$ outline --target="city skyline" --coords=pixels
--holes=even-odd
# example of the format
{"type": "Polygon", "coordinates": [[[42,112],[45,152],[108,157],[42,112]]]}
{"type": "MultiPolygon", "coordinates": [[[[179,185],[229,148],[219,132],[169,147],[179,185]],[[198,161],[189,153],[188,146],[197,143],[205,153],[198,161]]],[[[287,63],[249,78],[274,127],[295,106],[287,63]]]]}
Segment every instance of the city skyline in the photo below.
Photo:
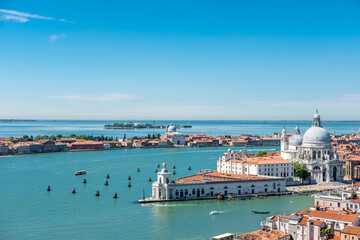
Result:
{"type": "Polygon", "coordinates": [[[0,94],[0,119],[85,119],[182,120],[310,120],[318,107],[323,120],[360,120],[360,70],[357,65],[360,60],[360,14],[360,4],[355,1],[319,1],[315,3],[310,1],[276,1],[272,2],[260,1],[249,3],[231,1],[220,3],[216,1],[178,2],[155,1],[121,2],[106,4],[96,1],[87,2],[3,1],[0,5],[0,44],[2,51],[0,58],[1,85],[0,94]]]}

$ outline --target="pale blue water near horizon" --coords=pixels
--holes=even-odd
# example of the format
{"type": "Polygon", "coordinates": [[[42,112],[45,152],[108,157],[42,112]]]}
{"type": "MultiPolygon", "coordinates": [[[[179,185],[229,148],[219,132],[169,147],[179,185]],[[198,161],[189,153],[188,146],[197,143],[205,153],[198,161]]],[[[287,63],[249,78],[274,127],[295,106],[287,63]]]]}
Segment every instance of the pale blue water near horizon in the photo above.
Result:
{"type": "MultiPolygon", "coordinates": [[[[151,195],[151,183],[147,181],[150,176],[154,181],[156,165],[166,160],[170,168],[176,164],[176,177],[184,176],[205,168],[216,169],[216,159],[228,148],[213,148],[138,149],[91,152],[70,152],[0,157],[0,239],[161,239],[208,239],[213,235],[229,232],[238,234],[258,229],[265,217],[275,214],[286,214],[307,208],[314,203],[311,196],[290,196],[272,197],[242,201],[224,201],[214,200],[179,202],[143,206],[134,202],[142,197],[144,188],[146,196],[151,195]],[[252,209],[272,211],[267,215],[258,215],[251,213],[252,209]],[[74,170],[86,169],[88,174],[84,176],[73,176],[74,170]],[[209,211],[220,210],[222,214],[215,216],[209,216],[209,211]],[[106,173],[110,173],[109,186],[105,187],[106,173]],[[132,188],[127,188],[129,174],[132,178],[132,188]],[[95,190],[100,190],[100,197],[95,197],[95,190]],[[77,194],[71,194],[72,187],[76,188],[77,194]],[[114,192],[118,193],[118,199],[112,198],[114,192]],[[46,191],[48,184],[52,189],[51,193],[46,191]],[[83,177],[89,182],[85,185],[82,183],[83,177]],[[193,168],[190,172],[186,169],[189,165],[193,168]],[[138,166],[141,171],[137,173],[138,166]]],[[[274,151],[276,147],[248,148],[254,152],[261,150],[274,151]]],[[[243,149],[237,146],[235,150],[243,149]]]]}
{"type": "MultiPolygon", "coordinates": [[[[146,136],[149,132],[150,134],[157,133],[164,134],[165,129],[150,129],[118,130],[104,129],[104,125],[116,122],[125,122],[133,120],[122,120],[43,120],[36,120],[34,121],[0,121],[0,137],[5,137],[29,135],[58,135],[56,134],[68,135],[73,134],[100,135],[118,137],[123,137],[125,133],[127,137],[140,136],[146,136]]],[[[171,123],[182,125],[192,125],[191,129],[178,129],[179,132],[191,134],[198,133],[202,133],[216,136],[228,134],[233,136],[237,136],[244,134],[258,135],[262,136],[280,132],[285,125],[289,132],[294,132],[295,125],[298,124],[302,134],[311,126],[311,121],[260,121],[195,121],[191,120],[185,121],[170,121],[162,120],[156,122],[156,124],[167,125],[171,123]]],[[[340,134],[351,133],[353,129],[355,133],[359,132],[360,121],[323,121],[323,125],[328,131],[340,134]]],[[[152,121],[134,121],[132,122],[141,122],[152,123],[152,121]]]]}

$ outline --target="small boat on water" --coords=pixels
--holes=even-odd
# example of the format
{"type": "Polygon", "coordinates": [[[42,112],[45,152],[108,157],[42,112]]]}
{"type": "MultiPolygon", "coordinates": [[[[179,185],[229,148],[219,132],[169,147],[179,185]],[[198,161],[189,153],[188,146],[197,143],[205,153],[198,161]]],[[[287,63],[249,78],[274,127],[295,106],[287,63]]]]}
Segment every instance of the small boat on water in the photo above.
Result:
{"type": "Polygon", "coordinates": [[[81,171],[77,171],[73,174],[76,175],[85,175],[86,174],[86,170],[79,170],[81,171]]]}
{"type": "Polygon", "coordinates": [[[253,210],[252,212],[256,214],[267,214],[271,212],[269,211],[259,211],[253,210]]]}
{"type": "Polygon", "coordinates": [[[218,211],[213,211],[208,214],[210,215],[216,215],[221,213],[218,211]]]}

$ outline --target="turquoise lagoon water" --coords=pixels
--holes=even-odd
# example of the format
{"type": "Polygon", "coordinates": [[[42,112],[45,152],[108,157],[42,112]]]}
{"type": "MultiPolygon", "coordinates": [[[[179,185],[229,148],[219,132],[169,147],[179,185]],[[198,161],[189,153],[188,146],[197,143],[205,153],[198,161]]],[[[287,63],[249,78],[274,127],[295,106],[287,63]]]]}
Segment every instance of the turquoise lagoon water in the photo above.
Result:
{"type": "MultiPolygon", "coordinates": [[[[269,215],[288,213],[307,208],[314,203],[310,196],[286,196],[240,201],[222,201],[214,200],[179,202],[143,206],[134,202],[142,197],[144,188],[146,196],[151,195],[151,183],[147,182],[150,176],[154,181],[156,165],[166,160],[170,169],[176,164],[176,177],[192,174],[201,169],[208,168],[216,169],[216,160],[227,148],[183,148],[179,149],[138,149],[95,152],[71,152],[0,157],[0,239],[161,239],[208,239],[213,235],[230,232],[239,234],[259,228],[259,224],[269,215]],[[88,174],[84,176],[73,176],[74,171],[86,169],[88,174]],[[272,212],[267,215],[258,215],[251,213],[253,209],[272,212]],[[209,216],[209,211],[222,211],[221,215],[209,216]],[[109,186],[105,187],[106,173],[110,173],[109,186]],[[128,188],[128,174],[132,177],[132,187],[128,188]],[[118,193],[118,199],[112,198],[114,192],[118,193]],[[48,184],[52,189],[51,193],[46,191],[48,184]],[[76,188],[77,194],[71,194],[72,188],[76,188]],[[96,190],[100,191],[100,197],[95,197],[96,190]],[[82,182],[84,177],[88,180],[86,186],[82,182]],[[190,164],[192,171],[186,170],[190,164]],[[138,166],[141,171],[137,173],[138,166]]],[[[265,150],[272,151],[276,148],[268,147],[264,148],[250,148],[251,151],[265,150]]],[[[238,151],[243,148],[233,148],[238,151]]]]}
{"type": "MultiPolygon", "coordinates": [[[[147,129],[125,130],[118,130],[104,129],[103,125],[118,122],[124,122],[124,120],[114,120],[110,121],[90,120],[85,121],[79,120],[38,120],[36,121],[0,121],[0,137],[4,137],[30,135],[55,135],[60,134],[65,135],[69,135],[73,133],[78,134],[97,135],[101,135],[117,137],[123,137],[125,133],[127,137],[140,136],[144,136],[148,134],[164,133],[164,129],[147,129]]],[[[237,136],[242,134],[263,135],[269,135],[280,132],[285,125],[289,132],[294,132],[295,125],[298,124],[302,134],[311,126],[311,121],[191,121],[163,121],[156,121],[156,124],[167,125],[171,123],[182,125],[192,125],[193,127],[189,129],[179,129],[179,132],[191,134],[198,133],[202,133],[215,136],[229,134],[233,136],[237,136]]],[[[338,134],[351,133],[353,128],[355,132],[359,132],[360,121],[323,121],[323,125],[327,130],[338,134]]],[[[134,121],[137,122],[143,122],[152,123],[152,121],[134,121]]]]}

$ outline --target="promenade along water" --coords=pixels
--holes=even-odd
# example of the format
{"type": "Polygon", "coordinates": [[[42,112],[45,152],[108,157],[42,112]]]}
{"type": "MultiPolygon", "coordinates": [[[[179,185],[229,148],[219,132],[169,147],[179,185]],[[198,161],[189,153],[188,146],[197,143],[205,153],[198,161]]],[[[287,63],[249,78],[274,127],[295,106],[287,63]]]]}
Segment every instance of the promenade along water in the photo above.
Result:
{"type": "MultiPolygon", "coordinates": [[[[290,196],[270,197],[262,199],[227,201],[210,200],[168,203],[143,206],[133,202],[142,197],[144,188],[146,196],[151,195],[151,185],[148,181],[149,176],[154,180],[156,176],[155,171],[157,165],[165,160],[170,167],[176,165],[176,177],[184,176],[205,168],[216,168],[216,160],[227,148],[183,148],[179,149],[139,149],[93,152],[71,152],[0,157],[0,239],[68,239],[72,238],[85,239],[124,239],[128,238],[155,239],[207,239],[211,236],[225,232],[242,233],[259,228],[260,221],[273,214],[285,214],[306,208],[314,203],[310,196],[290,196]],[[74,170],[87,170],[87,176],[73,176],[74,170]],[[261,211],[271,211],[270,215],[258,215],[251,213],[253,209],[261,211]],[[222,211],[221,215],[209,216],[209,211],[222,211]],[[130,174],[132,187],[128,188],[128,178],[130,174]],[[114,192],[118,193],[118,199],[112,199],[114,192]],[[52,187],[51,193],[46,191],[48,185],[52,187]],[[95,197],[96,190],[100,191],[100,197],[95,197]],[[76,188],[76,194],[71,194],[72,188],[76,188]],[[104,185],[106,179],[109,183],[108,187],[104,185]],[[186,170],[190,164],[192,171],[186,170]],[[82,183],[86,177],[87,185],[82,183]],[[105,178],[109,172],[110,178],[105,178]],[[140,172],[136,172],[139,166],[140,172]]],[[[274,147],[252,148],[251,151],[265,150],[274,151],[274,147]]],[[[238,151],[243,148],[233,148],[238,151]]]]}

